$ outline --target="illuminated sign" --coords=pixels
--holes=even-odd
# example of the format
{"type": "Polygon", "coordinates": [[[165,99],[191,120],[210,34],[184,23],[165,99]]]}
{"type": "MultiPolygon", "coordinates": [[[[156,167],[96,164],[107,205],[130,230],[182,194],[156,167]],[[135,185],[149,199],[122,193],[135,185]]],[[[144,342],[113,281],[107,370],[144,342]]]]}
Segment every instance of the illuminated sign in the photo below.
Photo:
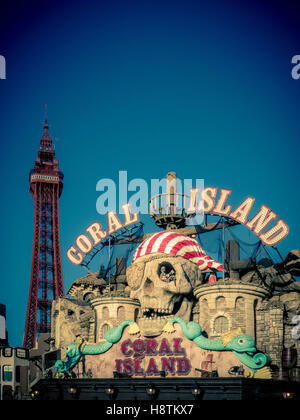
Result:
{"type": "Polygon", "coordinates": [[[201,191],[199,203],[197,203],[199,193],[199,189],[195,188],[190,190],[190,201],[187,211],[189,214],[199,212],[212,213],[232,219],[245,226],[258,236],[263,243],[268,246],[274,246],[284,239],[289,234],[289,228],[285,222],[281,219],[278,219],[275,225],[271,227],[269,226],[279,216],[266,205],[262,205],[257,213],[253,217],[249,219],[249,215],[255,202],[255,198],[249,196],[238,206],[234,210],[232,205],[226,203],[233,190],[221,189],[217,200],[218,187],[206,187],[201,191]],[[270,228],[267,231],[263,231],[268,227],[270,228]]]}
{"type": "Polygon", "coordinates": [[[155,339],[137,339],[132,342],[129,338],[121,343],[121,352],[125,359],[115,359],[115,371],[120,374],[143,376],[159,376],[161,371],[163,371],[172,375],[188,375],[191,369],[191,363],[186,357],[186,350],[181,346],[182,340],[181,338],[174,338],[169,342],[166,337],[158,341],[155,339]],[[148,356],[149,358],[146,363],[142,365],[143,359],[148,356]]]}
{"type": "MultiPolygon", "coordinates": [[[[211,213],[234,220],[251,230],[266,246],[274,246],[283,240],[289,234],[289,226],[281,219],[277,219],[278,215],[264,204],[251,218],[249,216],[255,202],[255,198],[248,196],[243,202],[233,209],[233,205],[226,203],[233,190],[221,188],[217,199],[218,187],[207,187],[202,190],[195,188],[190,190],[189,206],[186,210],[187,214],[195,214],[200,212],[211,213]],[[271,226],[274,221],[276,220],[275,224],[271,226]]],[[[89,253],[92,249],[108,236],[116,232],[129,225],[139,222],[139,217],[137,212],[132,216],[129,209],[130,202],[122,206],[125,218],[125,222],[121,223],[114,210],[107,213],[108,230],[103,230],[100,223],[96,222],[86,228],[86,233],[81,234],[77,237],[75,242],[76,246],[72,246],[68,249],[67,254],[68,259],[74,264],[79,265],[83,262],[85,255],[89,253]]]]}
{"type": "Polygon", "coordinates": [[[86,233],[81,234],[76,238],[75,242],[76,246],[71,246],[67,251],[67,257],[73,264],[77,265],[81,264],[83,260],[85,255],[89,253],[93,248],[95,246],[101,243],[102,240],[108,236],[128,226],[139,222],[139,218],[138,213],[131,214],[129,209],[130,205],[129,203],[122,206],[124,213],[125,220],[122,224],[114,211],[107,212],[108,229],[103,231],[101,224],[97,222],[92,223],[91,225],[86,228],[86,233]]]}

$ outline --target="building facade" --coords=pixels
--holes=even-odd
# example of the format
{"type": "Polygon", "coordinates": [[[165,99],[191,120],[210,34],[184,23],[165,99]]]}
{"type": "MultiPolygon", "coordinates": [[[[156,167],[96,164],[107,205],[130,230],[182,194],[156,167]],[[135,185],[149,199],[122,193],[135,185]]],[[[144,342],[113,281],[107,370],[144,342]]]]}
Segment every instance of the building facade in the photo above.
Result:
{"type": "Polygon", "coordinates": [[[0,347],[0,369],[1,373],[0,390],[0,400],[22,399],[26,394],[28,397],[29,389],[29,350],[22,348],[13,348],[8,346],[6,347],[0,347]]]}
{"type": "MultiPolygon", "coordinates": [[[[105,343],[106,332],[116,330],[123,323],[128,321],[138,325],[138,338],[149,345],[149,339],[159,341],[165,338],[168,345],[172,340],[164,335],[165,327],[173,319],[180,320],[188,325],[192,323],[199,325],[204,336],[212,343],[218,343],[226,337],[232,338],[239,333],[251,338],[255,344],[255,351],[268,355],[269,377],[284,379],[288,376],[294,380],[299,380],[300,360],[294,355],[287,372],[286,350],[293,349],[288,354],[300,354],[300,340],[292,333],[296,326],[293,322],[300,310],[300,296],[299,283],[294,280],[291,273],[285,273],[286,283],[282,278],[283,274],[274,270],[274,265],[266,267],[257,264],[265,278],[252,269],[236,271],[234,276],[217,276],[209,270],[200,270],[193,262],[187,261],[179,255],[172,256],[161,253],[150,253],[133,262],[121,276],[123,288],[119,288],[118,275],[108,284],[95,273],[76,280],[69,289],[69,298],[60,298],[53,303],[52,336],[55,341],[55,348],[61,350],[62,357],[67,355],[68,344],[83,341],[92,346],[105,343]],[[160,270],[163,264],[169,271],[170,281],[166,281],[165,270],[160,270]]],[[[75,366],[78,377],[100,378],[112,376],[119,366],[121,372],[136,375],[132,362],[117,362],[123,355],[132,354],[130,344],[123,350],[96,355],[87,355],[75,366]],[[100,367],[102,362],[109,366],[108,371],[100,367]],[[109,363],[113,357],[114,364],[109,363]]],[[[213,370],[226,377],[234,376],[234,366],[242,365],[239,360],[234,361],[227,352],[217,355],[203,352],[196,357],[204,358],[202,362],[191,362],[190,373],[197,377],[204,375],[211,375],[213,370]],[[210,358],[215,360],[212,364],[207,363],[210,358]]],[[[177,337],[185,344],[185,351],[193,359],[194,350],[185,339],[190,336],[182,329],[175,328],[177,337]]],[[[174,377],[174,373],[165,360],[167,375],[174,377]]],[[[135,343],[126,332],[121,337],[135,343]]],[[[242,368],[247,372],[247,364],[242,368]]]]}

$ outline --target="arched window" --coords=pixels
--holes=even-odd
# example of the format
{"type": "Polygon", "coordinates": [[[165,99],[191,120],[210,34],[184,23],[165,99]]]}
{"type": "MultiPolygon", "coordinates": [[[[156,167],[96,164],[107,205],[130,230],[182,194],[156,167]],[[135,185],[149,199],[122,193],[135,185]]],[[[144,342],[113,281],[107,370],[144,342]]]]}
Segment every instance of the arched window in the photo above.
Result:
{"type": "Polygon", "coordinates": [[[89,292],[90,293],[86,293],[83,298],[83,299],[85,302],[89,302],[95,297],[93,293],[89,292]]]}
{"type": "Polygon", "coordinates": [[[104,324],[102,328],[102,337],[104,337],[104,335],[110,328],[111,327],[107,324],[104,324]]]}
{"type": "Polygon", "coordinates": [[[217,310],[224,310],[225,306],[225,300],[224,296],[220,296],[216,298],[216,306],[217,310]]]}
{"type": "Polygon", "coordinates": [[[119,306],[121,307],[118,307],[117,312],[117,317],[119,321],[124,321],[125,319],[125,308],[123,306],[119,306]]]}
{"type": "Polygon", "coordinates": [[[235,309],[240,311],[244,310],[245,304],[245,299],[242,297],[237,297],[235,303],[235,309]]]}
{"type": "Polygon", "coordinates": [[[205,298],[201,300],[200,305],[200,309],[201,311],[205,311],[207,312],[209,308],[208,305],[208,303],[207,298],[206,300],[205,298]]]}
{"type": "Polygon", "coordinates": [[[229,328],[229,323],[228,319],[224,316],[219,316],[215,319],[214,324],[214,330],[216,334],[221,335],[227,333],[229,328]]]}
{"type": "Polygon", "coordinates": [[[139,314],[139,310],[137,307],[134,312],[134,320],[136,323],[139,314]]]}
{"type": "Polygon", "coordinates": [[[109,311],[108,307],[103,307],[102,312],[102,318],[106,320],[109,319],[109,311]]]}

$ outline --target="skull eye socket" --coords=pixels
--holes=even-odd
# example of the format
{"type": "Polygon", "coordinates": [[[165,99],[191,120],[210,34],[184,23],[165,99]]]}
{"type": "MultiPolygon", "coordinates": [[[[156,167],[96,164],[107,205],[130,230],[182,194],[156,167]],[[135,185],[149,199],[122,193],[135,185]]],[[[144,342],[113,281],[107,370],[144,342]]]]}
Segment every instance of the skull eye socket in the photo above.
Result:
{"type": "Polygon", "coordinates": [[[172,282],[173,280],[176,285],[176,272],[173,266],[168,262],[163,262],[158,265],[158,267],[157,274],[161,281],[168,282],[172,282]]]}
{"type": "Polygon", "coordinates": [[[143,263],[137,263],[135,262],[134,264],[127,268],[126,273],[127,281],[129,286],[132,290],[136,290],[140,287],[144,272],[145,264],[143,263]]]}

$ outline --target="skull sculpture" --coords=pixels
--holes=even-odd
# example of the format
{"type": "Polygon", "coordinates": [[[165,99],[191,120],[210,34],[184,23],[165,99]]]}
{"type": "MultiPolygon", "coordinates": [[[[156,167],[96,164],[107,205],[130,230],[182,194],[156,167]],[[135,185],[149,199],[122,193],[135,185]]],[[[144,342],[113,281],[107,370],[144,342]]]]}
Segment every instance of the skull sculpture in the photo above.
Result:
{"type": "Polygon", "coordinates": [[[170,318],[174,316],[182,317],[186,322],[190,320],[193,303],[193,288],[203,280],[203,271],[211,271],[211,268],[221,270],[220,264],[208,257],[196,241],[184,235],[170,232],[162,232],[153,235],[141,244],[137,249],[133,257],[133,263],[127,270],[127,279],[130,290],[130,297],[140,300],[141,308],[138,323],[144,336],[156,336],[161,334],[163,328],[170,318]]]}

